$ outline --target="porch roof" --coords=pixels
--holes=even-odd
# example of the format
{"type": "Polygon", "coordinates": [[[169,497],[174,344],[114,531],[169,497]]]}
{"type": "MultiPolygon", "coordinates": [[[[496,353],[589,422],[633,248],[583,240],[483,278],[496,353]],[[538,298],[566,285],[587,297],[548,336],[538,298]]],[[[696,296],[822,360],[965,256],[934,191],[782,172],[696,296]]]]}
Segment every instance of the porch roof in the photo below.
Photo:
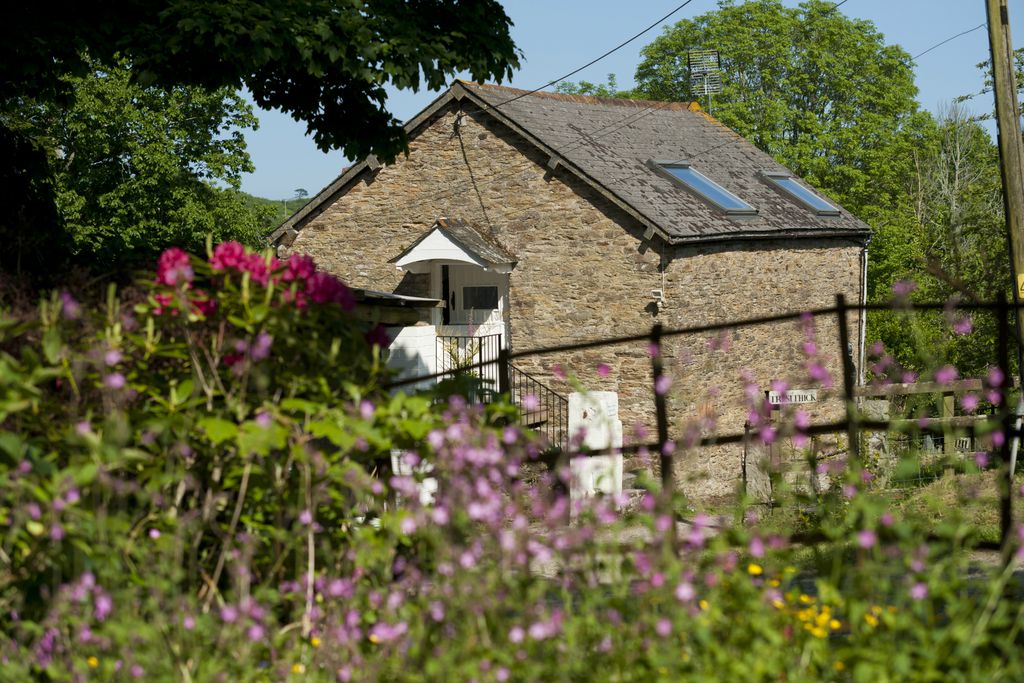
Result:
{"type": "Polygon", "coordinates": [[[499,272],[510,272],[517,262],[517,257],[499,244],[493,237],[484,234],[468,223],[460,219],[441,217],[409,246],[396,256],[388,261],[399,268],[413,272],[422,272],[428,262],[455,263],[464,263],[499,272]]]}

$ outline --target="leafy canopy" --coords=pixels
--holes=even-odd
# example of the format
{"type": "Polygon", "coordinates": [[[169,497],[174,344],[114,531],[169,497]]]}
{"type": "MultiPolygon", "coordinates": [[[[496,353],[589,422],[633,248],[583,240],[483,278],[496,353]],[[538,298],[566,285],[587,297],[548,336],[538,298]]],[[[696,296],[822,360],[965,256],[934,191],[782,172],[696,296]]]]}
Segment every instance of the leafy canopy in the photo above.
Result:
{"type": "Polygon", "coordinates": [[[242,0],[228,3],[199,0],[116,0],[100,3],[77,3],[57,13],[40,12],[35,4],[18,2],[6,10],[7,25],[19,27],[0,44],[0,102],[11,107],[26,98],[65,102],[72,94],[66,75],[84,75],[93,69],[90,58],[109,65],[120,56],[131,62],[142,84],[195,85],[211,91],[246,86],[259,106],[283,110],[308,125],[308,131],[322,149],[340,148],[352,159],[372,153],[389,160],[405,149],[406,139],[400,122],[384,108],[386,84],[402,89],[442,88],[451,73],[467,70],[475,80],[506,79],[518,64],[518,53],[509,35],[510,20],[497,0],[417,0],[408,3],[391,0],[242,0]]]}
{"type": "Polygon", "coordinates": [[[109,267],[124,264],[129,258],[148,258],[167,246],[178,245],[194,250],[202,248],[208,234],[218,240],[235,239],[255,245],[270,221],[266,208],[247,206],[238,190],[241,173],[254,170],[240,130],[258,125],[250,106],[235,91],[225,88],[209,91],[194,87],[144,87],[132,81],[132,72],[123,61],[112,67],[94,66],[94,71],[84,76],[66,78],[74,96],[69,107],[44,102],[20,112],[26,129],[48,149],[58,212],[64,223],[72,252],[94,264],[109,267]]]}

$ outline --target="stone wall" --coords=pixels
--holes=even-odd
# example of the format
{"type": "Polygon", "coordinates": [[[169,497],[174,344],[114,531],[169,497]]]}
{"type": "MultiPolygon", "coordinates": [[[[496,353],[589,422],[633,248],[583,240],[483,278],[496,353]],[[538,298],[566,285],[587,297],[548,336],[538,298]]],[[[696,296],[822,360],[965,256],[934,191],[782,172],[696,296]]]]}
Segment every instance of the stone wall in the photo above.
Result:
{"type": "MultiPolygon", "coordinates": [[[[464,219],[491,233],[520,259],[510,278],[509,322],[513,352],[579,341],[643,333],[659,320],[667,329],[833,305],[837,291],[856,303],[860,289],[860,246],[846,240],[765,241],[697,247],[669,247],[642,239],[643,230],[629,215],[563,169],[548,170],[548,159],[518,135],[480,113],[461,116],[450,108],[439,112],[410,143],[410,155],[373,173],[366,172],[332,204],[301,228],[289,251],[306,252],[354,286],[426,296],[425,279],[404,277],[387,260],[402,251],[440,216],[464,219]],[[652,304],[651,289],[665,291],[665,304],[658,313],[652,304]]],[[[746,412],[743,407],[744,371],[765,389],[770,379],[787,379],[795,386],[805,386],[800,323],[741,328],[724,341],[732,348],[721,351],[718,337],[676,337],[665,342],[666,362],[675,380],[669,398],[674,437],[699,414],[717,414],[719,433],[742,431],[746,412]]],[[[628,442],[634,424],[654,426],[648,344],[638,343],[516,361],[527,371],[545,377],[563,394],[569,389],[549,372],[553,364],[561,364],[593,389],[617,391],[628,442]],[[602,361],[613,368],[607,377],[599,377],[595,369],[602,361]]],[[[730,495],[741,475],[742,446],[725,446],[678,454],[676,476],[681,486],[695,499],[730,495]]],[[[831,319],[818,325],[817,336],[838,386],[841,382],[836,323],[831,319]]],[[[835,419],[842,407],[835,401],[815,405],[815,419],[835,419]]],[[[851,339],[857,341],[857,319],[851,316],[851,339]]]]}

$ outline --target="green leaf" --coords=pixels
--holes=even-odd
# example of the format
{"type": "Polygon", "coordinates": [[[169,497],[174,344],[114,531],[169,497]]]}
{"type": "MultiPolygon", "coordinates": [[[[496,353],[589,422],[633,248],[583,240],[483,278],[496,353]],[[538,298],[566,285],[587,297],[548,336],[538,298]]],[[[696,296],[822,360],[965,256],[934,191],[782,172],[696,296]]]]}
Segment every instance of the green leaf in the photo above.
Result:
{"type": "Polygon", "coordinates": [[[235,438],[238,433],[238,427],[235,423],[216,417],[207,417],[199,420],[198,424],[199,428],[205,432],[208,438],[214,445],[218,445],[227,440],[235,438]]]}

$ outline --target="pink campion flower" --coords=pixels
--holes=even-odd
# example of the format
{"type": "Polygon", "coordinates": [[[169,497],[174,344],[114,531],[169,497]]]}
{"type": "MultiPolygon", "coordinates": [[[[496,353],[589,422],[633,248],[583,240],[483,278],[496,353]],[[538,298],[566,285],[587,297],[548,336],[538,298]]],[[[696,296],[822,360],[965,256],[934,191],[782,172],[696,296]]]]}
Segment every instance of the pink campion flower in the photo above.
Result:
{"type": "Polygon", "coordinates": [[[918,374],[915,372],[907,370],[902,373],[901,378],[901,382],[905,384],[910,384],[916,382],[918,378],[918,374]]]}
{"type": "Polygon", "coordinates": [[[1005,375],[1001,368],[997,367],[990,367],[986,380],[989,387],[1001,387],[1005,379],[1005,375]]]}
{"type": "Polygon", "coordinates": [[[954,320],[952,324],[952,329],[955,335],[967,335],[972,331],[973,327],[970,317],[965,317],[954,320]]]}
{"type": "Polygon", "coordinates": [[[666,618],[660,618],[655,625],[655,631],[657,635],[663,638],[668,637],[672,631],[672,622],[666,618]]]}
{"type": "Polygon", "coordinates": [[[191,282],[194,278],[194,272],[188,254],[179,248],[173,247],[164,251],[158,259],[156,280],[157,284],[173,287],[191,282]]]}
{"type": "Polygon", "coordinates": [[[209,262],[214,271],[220,271],[230,269],[240,269],[246,257],[246,251],[244,246],[240,243],[236,241],[227,241],[216,246],[209,262]]]}
{"type": "Polygon", "coordinates": [[[417,524],[415,518],[411,516],[406,516],[401,520],[400,527],[401,532],[406,535],[411,535],[417,530],[417,524]]]}
{"type": "Polygon", "coordinates": [[[960,400],[961,408],[968,413],[972,413],[978,408],[980,400],[976,394],[970,393],[962,396],[960,400]]]}
{"type": "Polygon", "coordinates": [[[305,526],[309,526],[313,522],[313,518],[312,514],[310,510],[307,509],[299,513],[298,519],[299,523],[305,526]]]}
{"type": "Polygon", "coordinates": [[[651,358],[657,358],[661,353],[661,349],[659,344],[652,343],[648,345],[648,353],[651,358]]]}
{"type": "Polygon", "coordinates": [[[923,600],[929,595],[928,585],[922,582],[917,582],[910,588],[910,595],[915,601],[919,601],[923,600]]]}
{"type": "Polygon", "coordinates": [[[265,428],[269,428],[273,423],[273,419],[269,412],[261,411],[256,414],[255,421],[260,427],[265,428]]]}
{"type": "Polygon", "coordinates": [[[599,363],[596,368],[597,374],[601,377],[607,377],[610,373],[611,369],[609,365],[605,363],[599,363]]]}
{"type": "Polygon", "coordinates": [[[833,382],[830,374],[823,364],[816,362],[810,362],[807,367],[808,374],[811,379],[821,384],[823,387],[828,388],[832,386],[833,382]]]}
{"type": "Polygon", "coordinates": [[[897,298],[905,298],[918,288],[915,282],[908,280],[902,280],[892,284],[892,291],[897,298]]]}
{"type": "Polygon", "coordinates": [[[859,547],[866,550],[875,547],[878,541],[877,535],[874,530],[868,529],[864,529],[857,533],[857,542],[859,547]]]}
{"type": "Polygon", "coordinates": [[[1001,429],[992,433],[991,436],[993,446],[998,447],[996,448],[1002,447],[1005,443],[1005,435],[1001,429]]]}
{"type": "Polygon", "coordinates": [[[754,536],[749,545],[749,551],[752,556],[756,558],[762,558],[765,554],[765,547],[762,539],[758,536],[754,536]]]}
{"type": "Polygon", "coordinates": [[[92,432],[91,425],[88,421],[84,420],[76,423],[75,428],[76,433],[82,436],[87,436],[92,432]]]}
{"type": "Polygon", "coordinates": [[[872,344],[870,348],[870,352],[872,355],[879,356],[883,355],[885,351],[884,343],[880,341],[877,341],[872,344]]]}
{"type": "Polygon", "coordinates": [[[817,355],[818,350],[816,344],[812,341],[805,341],[802,346],[803,353],[807,356],[810,357],[817,355]]]}
{"type": "Polygon", "coordinates": [[[239,612],[236,606],[230,605],[224,605],[220,611],[221,620],[227,623],[234,623],[239,618],[239,612]]]}
{"type": "Polygon", "coordinates": [[[263,640],[265,633],[264,627],[261,624],[255,623],[249,626],[246,632],[247,637],[250,641],[257,642],[263,640]]]}
{"type": "Polygon", "coordinates": [[[765,424],[759,430],[759,437],[763,443],[770,444],[775,442],[778,433],[776,428],[769,424],[765,424]]]}
{"type": "Polygon", "coordinates": [[[696,592],[692,584],[686,581],[683,581],[676,586],[675,593],[676,599],[684,603],[691,602],[696,596],[696,592]]]}
{"type": "Polygon", "coordinates": [[[109,349],[104,355],[104,363],[109,367],[113,367],[122,361],[122,355],[120,351],[116,349],[109,349]]]}
{"type": "Polygon", "coordinates": [[[273,341],[273,336],[264,331],[258,334],[250,350],[250,354],[253,360],[258,361],[262,361],[269,357],[273,341]]]}
{"type": "Polygon", "coordinates": [[[540,404],[538,397],[532,394],[528,394],[523,396],[521,400],[522,408],[527,411],[534,411],[538,409],[540,404]]]}
{"type": "Polygon", "coordinates": [[[69,320],[77,320],[81,315],[81,306],[73,296],[65,290],[60,293],[61,303],[61,314],[64,319],[69,320]]]}
{"type": "Polygon", "coordinates": [[[811,425],[811,418],[810,414],[802,410],[797,410],[794,416],[794,426],[800,430],[807,430],[811,425]]]}
{"type": "Polygon", "coordinates": [[[882,526],[887,527],[891,527],[894,523],[894,518],[891,512],[886,511],[886,512],[882,514],[879,520],[882,526]]]}
{"type": "Polygon", "coordinates": [[[947,365],[935,371],[934,378],[936,382],[943,385],[947,385],[954,381],[958,378],[958,372],[956,368],[950,365],[947,365]]]}
{"type": "Polygon", "coordinates": [[[1002,394],[999,390],[993,389],[986,392],[986,400],[990,403],[994,405],[999,405],[1002,401],[1002,394]]]}
{"type": "Polygon", "coordinates": [[[524,629],[519,626],[513,626],[510,630],[508,636],[510,643],[517,644],[522,643],[525,637],[525,633],[524,629]]]}
{"type": "Polygon", "coordinates": [[[664,395],[668,392],[672,385],[672,378],[668,375],[660,375],[655,382],[655,393],[660,396],[664,395]]]}
{"type": "Polygon", "coordinates": [[[151,528],[148,532],[149,537],[154,540],[160,538],[161,534],[159,530],[155,528],[151,528]]]}
{"type": "Polygon", "coordinates": [[[49,538],[53,541],[58,542],[62,540],[65,536],[65,530],[61,525],[57,524],[53,524],[49,530],[49,538]]]}
{"type": "Polygon", "coordinates": [[[124,388],[126,380],[123,374],[117,372],[106,375],[103,382],[106,387],[111,389],[118,390],[124,388]]]}
{"type": "Polygon", "coordinates": [[[556,378],[560,380],[564,380],[567,378],[567,374],[565,370],[561,364],[555,364],[550,367],[550,371],[552,375],[556,378]]]}
{"type": "Polygon", "coordinates": [[[102,622],[113,612],[113,602],[111,596],[102,590],[97,590],[94,597],[93,611],[93,615],[96,620],[102,622]]]}
{"type": "Polygon", "coordinates": [[[975,463],[981,470],[987,467],[989,462],[988,455],[984,452],[975,452],[973,458],[975,463]]]}
{"type": "Polygon", "coordinates": [[[316,271],[316,265],[314,259],[310,256],[303,254],[293,254],[288,257],[282,278],[285,282],[304,281],[311,277],[316,271]]]}
{"type": "Polygon", "coordinates": [[[855,497],[858,491],[857,486],[850,484],[845,484],[842,488],[843,496],[849,499],[855,497]]]}

